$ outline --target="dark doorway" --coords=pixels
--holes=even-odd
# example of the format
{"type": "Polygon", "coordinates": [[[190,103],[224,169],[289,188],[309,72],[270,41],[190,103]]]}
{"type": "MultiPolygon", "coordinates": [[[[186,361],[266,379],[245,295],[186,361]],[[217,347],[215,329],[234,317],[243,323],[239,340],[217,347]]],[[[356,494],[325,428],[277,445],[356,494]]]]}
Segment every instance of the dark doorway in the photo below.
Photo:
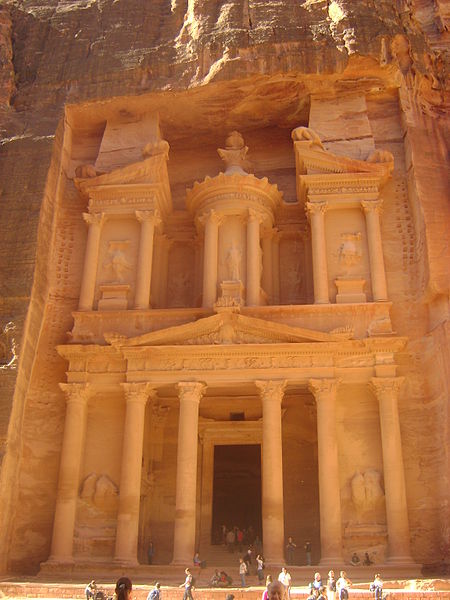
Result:
{"type": "Polygon", "coordinates": [[[221,539],[221,527],[224,523],[229,528],[236,526],[250,530],[261,538],[261,445],[215,445],[214,450],[213,508],[212,533],[212,543],[219,543],[221,539]]]}

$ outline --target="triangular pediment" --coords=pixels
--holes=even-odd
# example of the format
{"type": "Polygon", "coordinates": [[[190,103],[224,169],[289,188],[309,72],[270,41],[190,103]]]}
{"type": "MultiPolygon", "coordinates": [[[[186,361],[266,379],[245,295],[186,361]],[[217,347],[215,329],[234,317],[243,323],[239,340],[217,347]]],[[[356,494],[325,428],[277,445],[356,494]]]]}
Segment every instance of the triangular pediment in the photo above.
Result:
{"type": "Polygon", "coordinates": [[[104,335],[106,341],[116,347],[127,347],[177,345],[245,344],[305,343],[318,342],[342,342],[342,336],[303,328],[295,327],[253,317],[249,317],[236,312],[230,311],[199,319],[193,322],[151,332],[132,338],[113,333],[108,333],[104,335]]]}

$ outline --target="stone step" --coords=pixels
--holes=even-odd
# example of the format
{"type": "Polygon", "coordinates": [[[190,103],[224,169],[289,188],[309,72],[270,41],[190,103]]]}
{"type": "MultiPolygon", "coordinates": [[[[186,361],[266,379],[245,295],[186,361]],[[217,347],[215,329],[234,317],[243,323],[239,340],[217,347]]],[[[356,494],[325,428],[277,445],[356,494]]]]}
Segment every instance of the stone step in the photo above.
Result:
{"type": "MultiPolygon", "coordinates": [[[[84,593],[85,583],[64,583],[22,582],[3,581],[0,585],[0,596],[18,599],[24,598],[31,599],[65,599],[84,600],[84,593]]],[[[260,600],[264,587],[249,587],[248,588],[210,589],[206,588],[202,589],[196,588],[193,595],[195,600],[224,600],[226,593],[232,593],[236,600],[260,600]]],[[[446,584],[449,589],[432,591],[424,590],[410,590],[389,588],[385,586],[385,590],[391,600],[450,600],[450,582],[447,580],[446,584]]],[[[163,600],[182,600],[183,590],[177,587],[162,585],[163,600]]],[[[147,585],[133,584],[132,600],[146,600],[147,595],[152,586],[147,585]]],[[[352,589],[350,593],[350,600],[369,600],[374,596],[366,589],[352,589]]],[[[292,599],[305,600],[309,594],[306,588],[293,587],[291,594],[292,599]]],[[[108,595],[113,596],[114,584],[110,582],[103,582],[98,587],[108,595]]]]}

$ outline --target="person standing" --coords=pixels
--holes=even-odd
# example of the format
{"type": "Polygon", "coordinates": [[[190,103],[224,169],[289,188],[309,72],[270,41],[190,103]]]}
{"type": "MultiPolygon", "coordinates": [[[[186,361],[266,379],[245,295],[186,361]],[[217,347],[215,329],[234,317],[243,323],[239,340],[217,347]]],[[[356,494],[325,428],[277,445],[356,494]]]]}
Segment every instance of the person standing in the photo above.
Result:
{"type": "Polygon", "coordinates": [[[180,588],[184,587],[184,591],[183,600],[193,600],[192,592],[193,588],[193,577],[191,573],[189,568],[185,568],[185,573],[186,577],[184,583],[179,586],[180,588]]]}
{"type": "Polygon", "coordinates": [[[91,599],[95,600],[95,596],[97,591],[96,583],[95,580],[93,580],[86,586],[85,591],[86,600],[90,600],[91,599]]]}
{"type": "Polygon", "coordinates": [[[286,560],[288,565],[293,565],[294,563],[294,556],[296,547],[297,547],[291,536],[289,538],[288,536],[288,541],[286,547],[286,560]]]}
{"type": "Polygon", "coordinates": [[[147,600],[161,600],[160,582],[156,582],[153,589],[150,591],[147,597],[147,600]]]}
{"type": "Polygon", "coordinates": [[[239,573],[241,580],[241,587],[246,587],[246,581],[245,577],[248,572],[248,568],[246,563],[242,557],[240,557],[239,560],[239,573]]]}
{"type": "Polygon", "coordinates": [[[257,573],[259,584],[260,582],[261,584],[264,579],[264,561],[263,557],[259,554],[256,557],[256,561],[257,573]]]}
{"type": "Polygon", "coordinates": [[[349,588],[352,583],[347,577],[345,571],[340,571],[340,576],[336,583],[336,587],[338,595],[339,600],[347,600],[349,596],[349,588]]]}
{"type": "Polygon", "coordinates": [[[306,563],[309,567],[312,563],[311,562],[311,558],[312,548],[311,543],[308,539],[305,543],[304,548],[306,555],[306,563]]]}
{"type": "Polygon", "coordinates": [[[292,581],[290,573],[287,571],[286,567],[282,567],[282,569],[278,577],[278,581],[282,583],[284,586],[286,591],[286,595],[290,600],[290,593],[291,585],[292,581]]]}
{"type": "Polygon", "coordinates": [[[154,550],[154,546],[152,541],[150,541],[149,544],[147,552],[148,562],[149,565],[153,564],[154,550]]]}
{"type": "Polygon", "coordinates": [[[327,600],[335,600],[336,596],[336,580],[335,575],[333,570],[328,571],[327,585],[326,583],[327,595],[327,600]]]}
{"type": "Polygon", "coordinates": [[[383,582],[381,578],[380,574],[375,574],[374,580],[370,585],[370,591],[373,592],[375,600],[382,600],[383,594],[383,582]]]}
{"type": "Polygon", "coordinates": [[[234,552],[235,536],[235,534],[234,529],[230,529],[227,533],[226,535],[226,539],[227,547],[229,552],[232,553],[234,552]]]}

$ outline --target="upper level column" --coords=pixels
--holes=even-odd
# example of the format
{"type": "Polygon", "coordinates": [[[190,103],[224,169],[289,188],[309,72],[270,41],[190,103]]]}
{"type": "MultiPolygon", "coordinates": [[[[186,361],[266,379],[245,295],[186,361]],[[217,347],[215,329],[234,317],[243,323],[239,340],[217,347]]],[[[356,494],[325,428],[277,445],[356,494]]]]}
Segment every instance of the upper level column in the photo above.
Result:
{"type": "Polygon", "coordinates": [[[264,548],[267,564],[280,564],[284,562],[284,521],[283,480],[282,439],[281,405],[287,381],[262,381],[254,381],[260,393],[262,402],[263,424],[262,465],[262,519],[264,548]]]}
{"type": "Polygon", "coordinates": [[[70,383],[60,383],[60,388],[64,391],[66,398],[66,412],[58,482],[51,549],[50,562],[67,563],[73,562],[73,540],[78,494],[81,463],[84,453],[84,443],[86,432],[86,419],[88,398],[90,394],[88,384],[70,383]]]}
{"type": "Polygon", "coordinates": [[[325,304],[329,303],[328,275],[326,242],[325,229],[325,213],[327,209],[327,202],[307,202],[306,207],[309,220],[310,218],[311,228],[312,258],[313,268],[314,293],[315,303],[320,304],[325,304]]]}
{"type": "Polygon", "coordinates": [[[400,563],[412,563],[410,548],[410,538],[406,496],[404,469],[402,451],[400,425],[398,411],[398,394],[404,379],[403,377],[373,377],[371,381],[371,387],[379,402],[383,460],[386,510],[388,534],[389,562],[400,563]]]}
{"type": "Polygon", "coordinates": [[[196,508],[197,464],[198,442],[198,424],[199,404],[206,387],[204,383],[196,382],[179,382],[177,387],[180,404],[177,458],[176,497],[173,564],[189,565],[195,552],[196,508]]]}
{"type": "Polygon", "coordinates": [[[213,210],[210,211],[198,219],[203,223],[205,227],[204,242],[203,265],[203,296],[202,307],[211,308],[217,299],[218,259],[218,239],[219,227],[221,220],[221,216],[213,210]]]}
{"type": "Polygon", "coordinates": [[[136,211],[136,217],[141,223],[141,228],[137,266],[135,302],[135,308],[140,309],[148,309],[150,305],[150,292],[152,272],[154,237],[155,226],[159,224],[161,221],[158,215],[158,211],[136,211]]]}
{"type": "Polygon", "coordinates": [[[153,391],[149,383],[121,383],[126,399],[126,412],[123,438],[119,501],[114,559],[121,564],[132,565],[138,565],[137,555],[141,485],[142,456],[145,418],[145,407],[149,396],[153,391]]]}
{"type": "Polygon", "coordinates": [[[272,258],[273,276],[272,280],[273,294],[273,298],[272,303],[276,305],[280,304],[280,262],[279,258],[280,246],[280,234],[279,230],[274,229],[272,239],[272,258]]]}
{"type": "Polygon", "coordinates": [[[79,302],[79,310],[92,310],[94,297],[96,277],[98,264],[98,257],[102,224],[104,220],[104,213],[83,213],[83,218],[89,226],[85,254],[81,288],[79,302]]]}
{"type": "Polygon", "coordinates": [[[374,201],[360,201],[365,215],[368,240],[370,266],[371,270],[372,292],[374,301],[387,301],[387,287],[384,263],[380,221],[380,212],[382,204],[381,200],[374,201]]]}
{"type": "Polygon", "coordinates": [[[338,564],[343,562],[342,553],[342,532],[338,448],[336,424],[336,398],[339,381],[335,379],[310,379],[309,388],[315,397],[317,409],[318,453],[319,487],[320,515],[321,564],[338,564]]]}
{"type": "Polygon", "coordinates": [[[262,284],[263,289],[267,295],[268,303],[273,303],[273,244],[272,240],[274,235],[274,229],[270,229],[265,231],[262,240],[262,245],[263,253],[262,257],[263,261],[262,284]]]}
{"type": "Polygon", "coordinates": [[[246,306],[258,306],[260,302],[261,272],[261,258],[260,235],[260,229],[261,217],[254,211],[249,209],[247,225],[247,264],[246,287],[246,306]]]}

